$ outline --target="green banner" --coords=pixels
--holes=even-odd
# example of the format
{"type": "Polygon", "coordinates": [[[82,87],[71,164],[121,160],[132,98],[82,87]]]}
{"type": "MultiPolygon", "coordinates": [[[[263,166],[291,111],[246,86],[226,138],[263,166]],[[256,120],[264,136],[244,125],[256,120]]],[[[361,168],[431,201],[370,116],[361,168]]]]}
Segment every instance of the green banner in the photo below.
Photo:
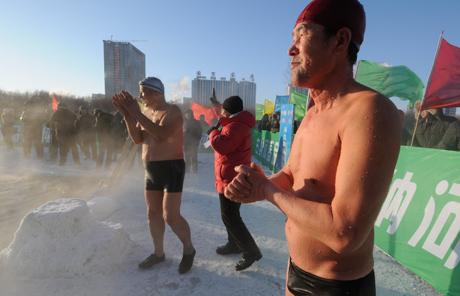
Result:
{"type": "Polygon", "coordinates": [[[375,224],[375,244],[380,248],[445,295],[460,295],[460,156],[460,152],[402,146],[391,187],[375,224]]]}
{"type": "Polygon", "coordinates": [[[291,92],[291,96],[289,104],[294,104],[296,105],[295,110],[295,118],[294,120],[298,121],[302,120],[306,113],[308,102],[308,96],[306,95],[295,92],[291,92]]]}
{"type": "Polygon", "coordinates": [[[415,101],[422,99],[423,93],[424,85],[420,78],[411,70],[405,66],[388,67],[370,61],[360,60],[358,66],[356,80],[361,83],[383,94],[388,97],[398,97],[402,100],[410,100],[410,108],[413,108],[415,101]]]}
{"type": "Polygon", "coordinates": [[[265,166],[269,168],[271,171],[276,172],[276,163],[278,158],[279,142],[279,133],[272,133],[269,131],[261,131],[261,132],[256,129],[252,129],[251,133],[252,137],[252,155],[258,160],[265,166]]]}
{"type": "MultiPolygon", "coordinates": [[[[17,132],[12,135],[12,137],[14,147],[22,147],[23,145],[23,122],[16,118],[14,126],[17,132]]],[[[42,144],[46,147],[50,146],[49,145],[50,139],[50,129],[45,126],[45,124],[44,123],[42,130],[42,144]]],[[[2,133],[0,133],[0,145],[6,145],[2,133]]],[[[0,127],[2,125],[0,120],[0,127]]]]}
{"type": "Polygon", "coordinates": [[[256,120],[261,120],[263,116],[264,106],[264,105],[256,103],[256,120]]]}

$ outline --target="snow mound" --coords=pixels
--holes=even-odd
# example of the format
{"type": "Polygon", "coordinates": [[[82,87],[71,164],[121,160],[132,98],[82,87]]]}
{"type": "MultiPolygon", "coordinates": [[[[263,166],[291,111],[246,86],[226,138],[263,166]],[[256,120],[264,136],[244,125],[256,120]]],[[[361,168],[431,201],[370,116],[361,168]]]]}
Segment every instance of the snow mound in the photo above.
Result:
{"type": "Polygon", "coordinates": [[[95,219],[99,221],[103,220],[119,209],[119,203],[115,200],[109,197],[100,196],[96,196],[87,203],[90,208],[90,211],[92,215],[95,219]]]}
{"type": "Polygon", "coordinates": [[[2,269],[18,276],[25,276],[31,278],[54,278],[59,277],[72,278],[76,276],[86,276],[99,273],[110,274],[117,266],[130,248],[132,243],[125,229],[119,224],[112,224],[95,221],[86,202],[80,199],[60,199],[47,203],[30,213],[23,219],[12,243],[0,253],[0,264],[2,269]]]}

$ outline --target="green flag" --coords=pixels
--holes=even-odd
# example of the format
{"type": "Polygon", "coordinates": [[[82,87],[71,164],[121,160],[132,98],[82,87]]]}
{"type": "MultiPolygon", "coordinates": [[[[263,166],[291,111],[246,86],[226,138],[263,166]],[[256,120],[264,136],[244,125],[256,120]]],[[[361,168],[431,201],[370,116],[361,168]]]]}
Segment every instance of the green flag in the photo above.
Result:
{"type": "Polygon", "coordinates": [[[388,97],[398,97],[402,100],[409,100],[410,108],[413,108],[414,102],[422,98],[424,85],[420,78],[406,66],[387,67],[370,61],[360,60],[356,77],[356,81],[373,89],[383,94],[388,97]]]}
{"type": "Polygon", "coordinates": [[[261,120],[263,116],[264,106],[264,105],[256,103],[256,120],[261,120]]]}
{"type": "Polygon", "coordinates": [[[291,92],[290,104],[294,104],[296,105],[295,110],[295,116],[294,120],[298,121],[302,120],[306,113],[306,107],[308,103],[308,96],[306,95],[295,92],[291,92]]]}

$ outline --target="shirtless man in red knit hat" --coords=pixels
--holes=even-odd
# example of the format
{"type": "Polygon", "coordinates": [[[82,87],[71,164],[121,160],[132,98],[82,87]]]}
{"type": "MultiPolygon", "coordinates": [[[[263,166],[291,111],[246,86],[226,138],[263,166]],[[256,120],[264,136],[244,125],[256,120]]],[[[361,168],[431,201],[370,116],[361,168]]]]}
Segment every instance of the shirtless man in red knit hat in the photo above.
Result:
{"type": "Polygon", "coordinates": [[[306,114],[296,134],[288,162],[282,170],[267,179],[260,168],[255,164],[237,167],[238,176],[226,187],[225,196],[231,200],[244,203],[267,200],[279,208],[287,217],[285,228],[290,255],[287,274],[287,295],[375,295],[376,291],[373,268],[374,222],[386,197],[399,153],[401,128],[399,114],[393,103],[386,97],[356,82],[353,77],[353,67],[365,32],[365,14],[362,5],[356,0],[313,0],[300,15],[293,30],[293,43],[287,52],[291,57],[292,85],[309,88],[314,105],[306,114]]]}

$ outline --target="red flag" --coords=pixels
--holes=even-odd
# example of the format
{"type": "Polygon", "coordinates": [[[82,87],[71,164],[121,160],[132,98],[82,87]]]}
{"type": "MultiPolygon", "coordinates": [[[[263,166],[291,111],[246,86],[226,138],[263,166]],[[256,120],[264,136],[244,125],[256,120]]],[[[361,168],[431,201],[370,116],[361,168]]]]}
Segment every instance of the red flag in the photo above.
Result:
{"type": "Polygon", "coordinates": [[[208,126],[212,126],[212,121],[215,117],[215,116],[212,109],[209,109],[202,106],[194,102],[192,102],[191,108],[194,113],[194,117],[196,120],[200,120],[200,115],[204,115],[205,117],[205,121],[210,125],[208,126]]]}
{"type": "Polygon", "coordinates": [[[426,88],[425,100],[423,101],[423,105],[421,106],[421,110],[438,108],[460,107],[460,48],[452,45],[443,39],[442,39],[430,80],[426,88]]]}
{"type": "Polygon", "coordinates": [[[53,96],[52,103],[52,111],[55,112],[57,108],[57,103],[58,105],[59,101],[55,96],[53,96]]]}

